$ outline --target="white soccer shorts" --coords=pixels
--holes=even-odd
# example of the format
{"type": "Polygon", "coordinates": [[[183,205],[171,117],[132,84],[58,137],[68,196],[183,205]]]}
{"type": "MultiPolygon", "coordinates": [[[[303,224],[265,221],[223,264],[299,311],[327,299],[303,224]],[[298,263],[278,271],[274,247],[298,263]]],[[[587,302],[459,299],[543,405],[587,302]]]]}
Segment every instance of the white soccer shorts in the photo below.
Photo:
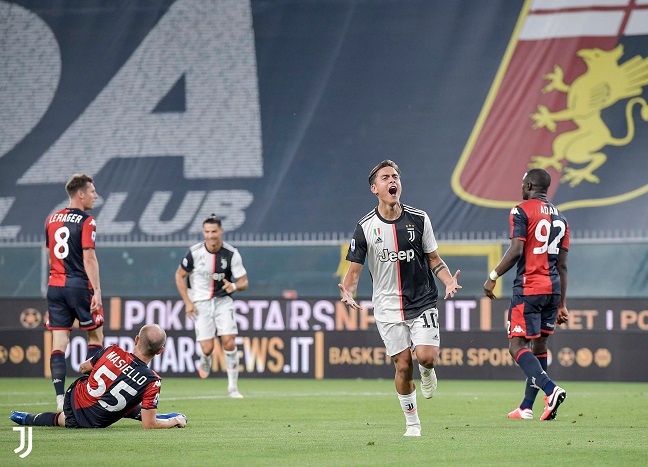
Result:
{"type": "Polygon", "coordinates": [[[233,304],[232,298],[228,296],[223,297],[217,297],[204,301],[195,302],[196,309],[195,320],[195,325],[196,341],[200,341],[212,339],[217,336],[228,335],[237,335],[238,331],[233,304]]]}
{"type": "Polygon", "coordinates": [[[387,354],[393,356],[408,348],[414,348],[419,345],[428,345],[440,347],[440,337],[438,319],[438,310],[434,307],[422,313],[420,316],[414,319],[393,323],[387,323],[376,321],[378,329],[386,348],[387,354]]]}

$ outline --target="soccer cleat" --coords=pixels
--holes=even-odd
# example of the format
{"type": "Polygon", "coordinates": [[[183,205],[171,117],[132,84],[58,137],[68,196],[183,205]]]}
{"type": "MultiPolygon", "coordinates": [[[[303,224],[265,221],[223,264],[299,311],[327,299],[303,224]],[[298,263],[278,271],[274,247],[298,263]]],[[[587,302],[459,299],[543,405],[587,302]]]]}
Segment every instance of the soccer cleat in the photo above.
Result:
{"type": "Polygon", "coordinates": [[[410,437],[420,437],[421,435],[421,429],[420,425],[408,425],[406,431],[403,436],[410,437]]]}
{"type": "Polygon", "coordinates": [[[28,414],[27,412],[12,411],[11,414],[10,419],[17,424],[21,425],[25,425],[26,423],[26,418],[28,414]]]}
{"type": "Polygon", "coordinates": [[[175,417],[180,416],[187,420],[187,418],[184,414],[176,412],[172,412],[170,413],[160,414],[156,414],[156,418],[159,419],[170,419],[175,417]]]}
{"type": "Polygon", "coordinates": [[[533,414],[532,409],[522,409],[518,407],[513,411],[508,414],[508,418],[513,419],[533,419],[533,414]]]}
{"type": "Polygon", "coordinates": [[[63,411],[64,399],[64,395],[58,395],[56,396],[57,402],[57,410],[58,412],[62,412],[63,411]]]}
{"type": "Polygon", "coordinates": [[[204,356],[204,355],[200,357],[200,362],[198,370],[200,377],[204,379],[208,377],[210,373],[211,369],[211,358],[208,356],[204,356]]]}
{"type": "Polygon", "coordinates": [[[159,419],[168,419],[173,418],[177,416],[182,416],[185,418],[187,417],[183,414],[178,412],[172,412],[170,413],[166,413],[156,414],[156,418],[159,419]]]}
{"type": "Polygon", "coordinates": [[[245,397],[237,390],[239,389],[230,389],[232,390],[228,390],[228,395],[230,398],[237,399],[241,399],[245,397]]]}
{"type": "Polygon", "coordinates": [[[566,398],[566,391],[558,386],[556,386],[553,391],[550,395],[544,397],[545,405],[544,411],[539,420],[554,420],[556,416],[558,408],[566,398]]]}
{"type": "Polygon", "coordinates": [[[424,397],[428,399],[432,398],[435,394],[437,389],[438,382],[434,368],[428,369],[424,367],[419,364],[419,368],[421,376],[421,390],[424,397]]]}

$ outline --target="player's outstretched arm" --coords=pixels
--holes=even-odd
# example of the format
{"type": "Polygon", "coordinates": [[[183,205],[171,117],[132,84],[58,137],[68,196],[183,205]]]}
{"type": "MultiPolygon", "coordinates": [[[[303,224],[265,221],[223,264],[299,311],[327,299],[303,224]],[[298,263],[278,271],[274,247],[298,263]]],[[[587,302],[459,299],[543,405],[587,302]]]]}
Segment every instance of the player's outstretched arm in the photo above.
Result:
{"type": "Polygon", "coordinates": [[[446,288],[445,290],[444,299],[454,296],[462,286],[458,284],[458,278],[461,270],[457,270],[453,276],[443,259],[439,256],[437,250],[426,254],[429,267],[432,272],[438,279],[442,281],[446,288]]]}
{"type": "Polygon", "coordinates": [[[354,295],[357,290],[359,280],[362,269],[362,264],[353,262],[351,262],[350,266],[344,278],[343,282],[338,284],[342,297],[341,296],[342,302],[351,307],[358,310],[362,308],[355,302],[354,295]]]}
{"type": "Polygon", "coordinates": [[[157,409],[145,409],[143,408],[141,412],[142,428],[147,429],[165,429],[177,427],[182,428],[186,427],[187,423],[187,419],[184,415],[180,414],[174,417],[167,419],[159,419],[156,417],[157,413],[157,409]]]}

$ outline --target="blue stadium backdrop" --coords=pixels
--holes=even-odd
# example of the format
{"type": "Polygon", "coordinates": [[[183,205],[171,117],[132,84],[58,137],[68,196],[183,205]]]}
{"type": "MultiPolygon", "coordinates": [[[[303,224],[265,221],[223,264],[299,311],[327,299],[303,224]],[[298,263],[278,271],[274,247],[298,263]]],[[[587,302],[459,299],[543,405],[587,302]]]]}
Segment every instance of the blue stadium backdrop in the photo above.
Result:
{"type": "Polygon", "coordinates": [[[213,211],[223,217],[227,231],[252,234],[352,232],[354,222],[373,206],[365,175],[381,159],[394,158],[403,169],[404,202],[428,210],[438,232],[505,232],[507,211],[519,198],[520,178],[530,165],[547,167],[556,178],[550,196],[567,213],[574,231],[646,236],[648,221],[645,210],[648,187],[648,107],[645,100],[648,81],[648,3],[636,0],[493,0],[485,1],[373,0],[217,0],[70,0],[66,1],[0,0],[0,81],[0,239],[11,242],[40,237],[45,216],[67,200],[62,185],[74,171],[92,174],[102,198],[95,212],[102,235],[113,234],[128,238],[200,233],[200,219],[213,211]]]}

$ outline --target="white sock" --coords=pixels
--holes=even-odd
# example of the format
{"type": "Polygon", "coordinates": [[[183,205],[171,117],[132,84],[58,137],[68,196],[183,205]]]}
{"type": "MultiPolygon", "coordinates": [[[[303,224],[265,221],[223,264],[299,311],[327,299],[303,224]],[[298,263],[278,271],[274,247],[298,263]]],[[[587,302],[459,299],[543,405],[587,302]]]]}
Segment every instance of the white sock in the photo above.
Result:
{"type": "Polygon", "coordinates": [[[419,425],[420,427],[420,420],[418,415],[416,397],[416,388],[411,394],[407,395],[398,394],[399,400],[406,419],[406,426],[419,425]]]}
{"type": "Polygon", "coordinates": [[[235,346],[234,350],[230,351],[225,350],[226,362],[226,366],[228,378],[228,390],[237,389],[239,369],[239,360],[238,351],[235,346]]]}

